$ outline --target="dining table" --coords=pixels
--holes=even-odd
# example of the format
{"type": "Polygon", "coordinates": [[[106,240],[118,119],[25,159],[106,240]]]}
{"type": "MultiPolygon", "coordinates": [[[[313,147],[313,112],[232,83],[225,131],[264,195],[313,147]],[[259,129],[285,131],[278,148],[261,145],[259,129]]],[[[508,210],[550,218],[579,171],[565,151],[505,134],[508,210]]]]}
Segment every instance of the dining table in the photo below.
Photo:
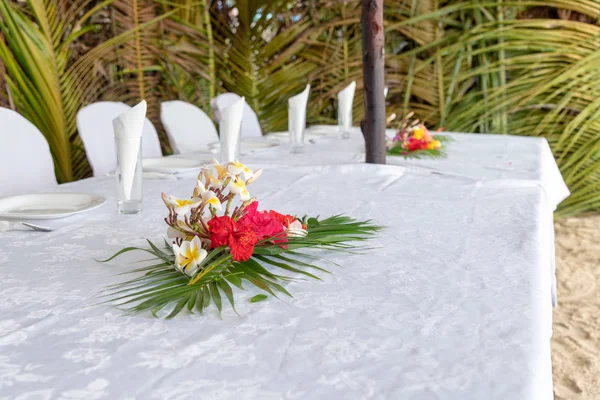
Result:
{"type": "MultiPolygon", "coordinates": [[[[125,280],[148,256],[133,252],[105,263],[99,262],[127,246],[146,246],[146,240],[161,241],[168,229],[163,220],[168,214],[160,195],[191,196],[199,171],[177,174],[176,179],[149,179],[143,181],[143,212],[135,215],[117,214],[115,177],[103,176],[60,185],[54,191],[100,194],[109,201],[101,208],[52,222],[53,232],[11,230],[0,234],[0,399],[377,399],[507,399],[544,400],[553,398],[550,340],[552,333],[552,303],[556,303],[552,212],[568,192],[545,139],[489,135],[452,134],[445,159],[410,160],[388,157],[388,165],[364,164],[364,141],[357,130],[346,140],[316,132],[337,127],[318,127],[308,136],[304,153],[290,154],[283,134],[266,137],[278,146],[242,146],[241,160],[252,169],[263,169],[262,177],[248,187],[261,209],[322,217],[343,214],[384,227],[361,251],[314,250],[326,272],[315,281],[296,274],[284,285],[293,297],[270,297],[259,303],[250,302],[259,289],[234,290],[236,309],[208,307],[203,314],[184,312],[170,320],[146,314],[130,314],[101,297],[102,289],[125,280]]],[[[210,160],[209,151],[178,156],[210,160]]]]}

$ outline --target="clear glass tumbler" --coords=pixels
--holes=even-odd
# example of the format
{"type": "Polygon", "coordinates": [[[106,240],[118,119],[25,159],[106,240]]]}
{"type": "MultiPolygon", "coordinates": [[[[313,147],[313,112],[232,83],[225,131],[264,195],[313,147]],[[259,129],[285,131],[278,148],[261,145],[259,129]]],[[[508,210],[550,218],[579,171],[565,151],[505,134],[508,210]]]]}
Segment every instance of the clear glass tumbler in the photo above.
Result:
{"type": "Polygon", "coordinates": [[[116,173],[117,181],[117,191],[118,195],[117,202],[117,209],[120,214],[137,214],[142,212],[143,196],[142,190],[143,176],[142,153],[142,137],[138,138],[115,138],[116,151],[117,155],[117,169],[116,173]],[[137,157],[135,154],[137,148],[137,157]]]}
{"type": "Polygon", "coordinates": [[[304,153],[304,136],[306,125],[306,109],[302,108],[288,107],[288,128],[290,140],[290,153],[304,153]]]}
{"type": "Polygon", "coordinates": [[[241,125],[236,134],[232,135],[228,135],[224,133],[221,134],[220,139],[220,162],[223,163],[235,161],[239,160],[240,154],[240,147],[241,125]]]}
{"type": "Polygon", "coordinates": [[[350,139],[350,132],[352,125],[352,120],[353,118],[352,113],[352,109],[347,110],[343,110],[338,108],[338,127],[340,135],[343,139],[350,139]]]}

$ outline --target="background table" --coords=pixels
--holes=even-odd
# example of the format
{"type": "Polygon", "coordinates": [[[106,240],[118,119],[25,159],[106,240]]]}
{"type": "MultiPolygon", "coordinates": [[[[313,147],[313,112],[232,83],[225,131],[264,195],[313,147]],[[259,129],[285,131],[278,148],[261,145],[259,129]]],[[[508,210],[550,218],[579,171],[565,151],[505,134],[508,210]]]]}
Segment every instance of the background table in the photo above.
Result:
{"type": "Polygon", "coordinates": [[[114,178],[91,179],[61,186],[58,190],[96,192],[109,196],[109,204],[95,211],[52,223],[59,230],[46,234],[16,231],[0,233],[0,398],[28,396],[39,398],[220,399],[552,399],[552,383],[550,353],[551,318],[548,231],[552,229],[547,216],[551,211],[544,191],[536,182],[515,186],[508,182],[442,175],[396,166],[349,165],[327,166],[265,166],[262,178],[251,186],[251,193],[261,200],[261,208],[326,216],[343,212],[364,220],[371,218],[388,227],[372,244],[381,247],[366,254],[322,254],[342,266],[324,265],[334,273],[322,276],[323,281],[299,281],[286,285],[296,298],[249,304],[253,292],[236,292],[238,316],[226,307],[221,320],[212,308],[202,316],[183,315],[169,322],[144,315],[128,316],[105,305],[94,305],[99,288],[124,279],[116,274],[133,268],[122,259],[107,265],[94,262],[128,245],[143,245],[146,237],[157,241],[166,230],[160,191],[187,196],[196,181],[193,176],[183,180],[153,180],[144,182],[144,214],[133,216],[116,215],[114,178]]]}
{"type": "MultiPolygon", "coordinates": [[[[536,181],[546,190],[549,202],[555,207],[570,194],[561,176],[547,141],[543,138],[501,135],[443,132],[442,135],[448,136],[453,140],[445,144],[447,158],[437,158],[406,159],[400,156],[387,156],[387,164],[418,167],[449,175],[455,175],[482,180],[495,180],[536,181]]],[[[280,147],[258,151],[245,157],[248,162],[271,162],[301,165],[314,165],[364,162],[365,154],[364,140],[360,128],[352,128],[350,139],[343,140],[336,137],[338,126],[316,126],[308,129],[308,133],[324,133],[330,136],[306,140],[306,151],[301,154],[289,154],[287,141],[282,138],[280,147]]],[[[396,130],[389,130],[385,133],[392,138],[395,134],[396,130]]]]}
{"type": "MultiPolygon", "coordinates": [[[[483,182],[500,182],[504,185],[513,187],[537,185],[544,191],[550,211],[546,214],[547,224],[552,226],[545,231],[547,246],[550,250],[551,300],[554,305],[558,304],[556,285],[553,218],[552,213],[560,202],[569,196],[569,191],[561,175],[548,144],[544,138],[525,137],[506,135],[472,134],[445,132],[441,134],[451,137],[452,141],[446,144],[447,158],[406,159],[398,156],[387,156],[388,165],[404,166],[447,176],[471,178],[483,182]]],[[[363,163],[365,156],[364,141],[360,128],[352,128],[350,138],[345,140],[336,137],[338,126],[311,126],[306,133],[327,135],[306,140],[305,152],[300,154],[290,154],[287,139],[276,139],[281,145],[277,147],[247,152],[242,157],[243,161],[263,165],[269,163],[284,163],[288,165],[319,165],[350,164],[363,163]]],[[[180,155],[180,157],[209,160],[210,156],[204,152],[180,155]]],[[[385,133],[392,138],[396,134],[396,130],[389,130],[385,133]]]]}

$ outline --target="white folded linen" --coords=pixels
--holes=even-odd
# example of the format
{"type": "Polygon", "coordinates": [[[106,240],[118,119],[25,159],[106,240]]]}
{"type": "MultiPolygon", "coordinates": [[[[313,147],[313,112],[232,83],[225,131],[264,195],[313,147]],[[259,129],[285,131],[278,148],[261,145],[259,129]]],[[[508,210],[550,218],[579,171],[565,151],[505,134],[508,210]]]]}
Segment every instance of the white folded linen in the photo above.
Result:
{"type": "Polygon", "coordinates": [[[221,152],[222,162],[233,161],[236,159],[236,150],[239,144],[241,123],[244,111],[245,98],[244,96],[230,106],[221,110],[220,111],[220,123],[219,128],[221,152]]]}
{"type": "Polygon", "coordinates": [[[353,82],[337,94],[338,100],[338,114],[339,120],[345,130],[349,129],[352,124],[351,117],[349,122],[347,118],[352,115],[352,111],[353,101],[356,87],[356,83],[354,80],[353,82]]]}
{"type": "MultiPolygon", "coordinates": [[[[300,136],[305,129],[306,125],[306,111],[307,103],[310,92],[310,84],[307,84],[305,90],[301,93],[288,99],[288,104],[289,106],[288,111],[289,129],[290,133],[300,136]]],[[[300,139],[298,137],[294,139],[300,139]]]]}
{"type": "Polygon", "coordinates": [[[127,201],[131,198],[131,194],[139,153],[141,150],[141,140],[147,106],[146,100],[143,100],[138,104],[113,120],[114,135],[116,139],[116,148],[119,165],[121,173],[124,195],[127,201]]]}

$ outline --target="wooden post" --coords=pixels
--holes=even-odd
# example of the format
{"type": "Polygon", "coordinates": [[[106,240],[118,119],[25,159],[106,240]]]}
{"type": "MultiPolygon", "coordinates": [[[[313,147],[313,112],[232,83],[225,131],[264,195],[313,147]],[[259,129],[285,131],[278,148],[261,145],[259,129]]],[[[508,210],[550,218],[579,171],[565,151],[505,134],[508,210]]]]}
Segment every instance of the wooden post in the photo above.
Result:
{"type": "Polygon", "coordinates": [[[384,70],[384,35],[383,12],[383,0],[362,0],[362,15],[361,19],[362,33],[363,68],[365,119],[360,123],[366,146],[366,163],[385,164],[386,160],[385,132],[386,126],[386,116],[384,90],[385,85],[384,70]]]}

